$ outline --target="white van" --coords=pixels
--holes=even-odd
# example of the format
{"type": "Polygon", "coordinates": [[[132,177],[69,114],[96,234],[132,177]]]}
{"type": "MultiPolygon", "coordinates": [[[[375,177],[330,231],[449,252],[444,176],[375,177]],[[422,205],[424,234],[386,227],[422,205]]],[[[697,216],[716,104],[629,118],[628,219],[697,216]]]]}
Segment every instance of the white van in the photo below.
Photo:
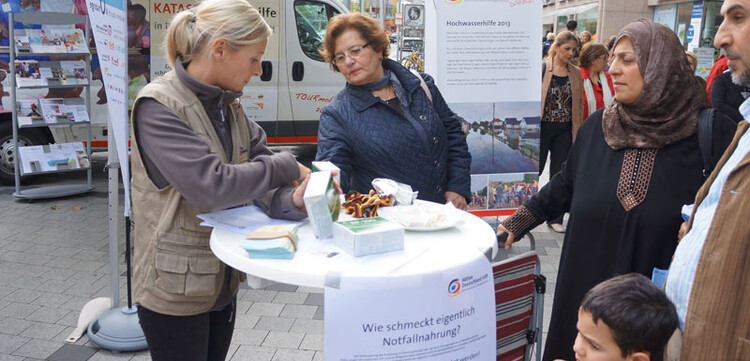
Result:
{"type": "MultiPolygon", "coordinates": [[[[336,14],[349,12],[339,0],[250,0],[274,29],[274,35],[270,38],[262,63],[263,75],[252,79],[244,90],[241,100],[249,117],[262,126],[271,144],[317,144],[317,134],[320,112],[346,84],[343,76],[332,71],[317,50],[322,44],[328,20],[336,14]]],[[[150,23],[150,41],[153,51],[150,56],[150,79],[160,76],[170,70],[160,49],[167,26],[174,13],[192,6],[194,2],[185,0],[175,0],[159,5],[148,0],[132,0],[133,6],[141,6],[148,11],[147,18],[150,23]]],[[[85,124],[57,128],[24,128],[19,131],[19,146],[55,143],[85,141],[87,130],[85,124]]],[[[10,97],[5,95],[2,100],[6,110],[0,112],[0,184],[14,185],[14,165],[15,151],[13,143],[10,97]]],[[[98,151],[107,149],[107,104],[97,105],[100,98],[96,95],[102,85],[100,80],[91,80],[91,120],[92,148],[98,151]]],[[[10,85],[7,78],[2,82],[7,92],[10,85]]],[[[45,90],[37,90],[43,98],[45,90]]],[[[131,54],[137,53],[139,49],[131,49],[131,54]]],[[[51,2],[60,0],[41,0],[51,2]]]]}

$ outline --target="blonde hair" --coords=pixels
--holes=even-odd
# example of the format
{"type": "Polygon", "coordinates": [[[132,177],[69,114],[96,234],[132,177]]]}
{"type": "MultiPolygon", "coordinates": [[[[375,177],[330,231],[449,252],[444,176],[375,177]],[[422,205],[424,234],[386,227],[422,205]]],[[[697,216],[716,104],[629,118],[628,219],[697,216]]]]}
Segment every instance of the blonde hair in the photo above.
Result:
{"type": "Polygon", "coordinates": [[[575,42],[577,47],[580,43],[578,38],[573,32],[566,30],[562,31],[556,36],[554,44],[549,48],[547,59],[553,59],[555,56],[557,47],[561,46],[570,42],[575,42]]]}
{"type": "Polygon", "coordinates": [[[185,62],[189,62],[197,55],[201,53],[207,45],[218,39],[224,39],[229,47],[236,48],[260,42],[266,39],[272,34],[272,30],[256,9],[245,0],[204,0],[200,4],[175,15],[170,23],[165,39],[164,48],[168,63],[173,67],[178,56],[185,62]]]}

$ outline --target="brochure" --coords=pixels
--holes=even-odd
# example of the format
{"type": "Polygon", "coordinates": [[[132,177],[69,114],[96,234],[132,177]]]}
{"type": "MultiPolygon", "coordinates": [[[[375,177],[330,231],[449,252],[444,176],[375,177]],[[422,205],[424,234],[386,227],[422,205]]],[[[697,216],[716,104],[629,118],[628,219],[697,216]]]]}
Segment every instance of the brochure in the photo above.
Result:
{"type": "Polygon", "coordinates": [[[46,79],[42,78],[38,61],[34,60],[16,60],[14,64],[15,68],[15,73],[17,86],[21,87],[42,86],[46,85],[46,79]]]}
{"type": "Polygon", "coordinates": [[[61,30],[54,31],[50,29],[27,29],[26,33],[32,53],[66,53],[67,51],[65,46],[64,35],[59,31],[61,30]]]}
{"type": "Polygon", "coordinates": [[[87,78],[85,62],[81,60],[75,61],[60,61],[60,65],[62,73],[63,84],[71,85],[80,84],[88,84],[88,78],[87,78]]]}
{"type": "Polygon", "coordinates": [[[67,143],[44,145],[23,147],[19,147],[19,152],[22,170],[23,174],[73,169],[87,168],[91,165],[84,149],[83,143],[67,143]]]}
{"type": "Polygon", "coordinates": [[[62,117],[64,116],[60,108],[63,103],[63,98],[44,98],[39,100],[41,111],[44,118],[47,123],[55,123],[58,121],[58,117],[62,117]]]}
{"type": "Polygon", "coordinates": [[[75,122],[90,122],[90,119],[85,104],[62,104],[58,106],[60,114],[68,118],[68,121],[75,122]]]}
{"type": "MultiPolygon", "coordinates": [[[[16,43],[15,41],[16,51],[19,53],[28,52],[32,51],[30,46],[28,37],[24,35],[16,35],[16,43]]],[[[21,30],[16,30],[19,31],[23,31],[21,30]]]]}
{"type": "Polygon", "coordinates": [[[84,35],[81,29],[64,29],[59,31],[63,34],[65,46],[68,53],[89,53],[89,50],[86,44],[85,40],[84,35]]]}

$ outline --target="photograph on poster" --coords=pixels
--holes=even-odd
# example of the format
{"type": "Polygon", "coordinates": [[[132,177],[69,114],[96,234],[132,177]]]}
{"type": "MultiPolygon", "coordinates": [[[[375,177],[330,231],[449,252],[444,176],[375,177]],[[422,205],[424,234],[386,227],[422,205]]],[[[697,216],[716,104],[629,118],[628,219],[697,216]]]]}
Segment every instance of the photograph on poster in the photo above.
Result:
{"type": "Polygon", "coordinates": [[[471,175],[471,198],[467,208],[470,210],[486,210],[487,208],[488,177],[488,175],[471,175]]]}
{"type": "Polygon", "coordinates": [[[537,173],[513,173],[509,174],[495,174],[489,176],[488,189],[488,209],[499,209],[516,208],[522,205],[535,194],[538,192],[539,186],[537,173]]]}
{"type": "Polygon", "coordinates": [[[538,170],[540,131],[539,102],[528,102],[470,103],[454,103],[450,104],[451,109],[458,115],[462,123],[462,128],[466,134],[469,150],[472,156],[471,174],[517,173],[534,172],[538,170]]]}

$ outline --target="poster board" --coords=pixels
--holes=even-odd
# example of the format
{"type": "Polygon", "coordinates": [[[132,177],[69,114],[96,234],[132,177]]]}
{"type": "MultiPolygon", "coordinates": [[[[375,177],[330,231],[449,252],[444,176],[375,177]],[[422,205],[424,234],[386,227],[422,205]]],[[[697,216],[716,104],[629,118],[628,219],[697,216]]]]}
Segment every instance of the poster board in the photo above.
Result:
{"type": "Polygon", "coordinates": [[[542,38],[542,0],[521,0],[503,1],[481,0],[447,0],[427,3],[426,56],[427,72],[435,76],[439,89],[453,111],[459,116],[472,158],[470,211],[479,216],[510,215],[539,189],[538,181],[541,108],[541,46],[537,40],[542,38]]]}

